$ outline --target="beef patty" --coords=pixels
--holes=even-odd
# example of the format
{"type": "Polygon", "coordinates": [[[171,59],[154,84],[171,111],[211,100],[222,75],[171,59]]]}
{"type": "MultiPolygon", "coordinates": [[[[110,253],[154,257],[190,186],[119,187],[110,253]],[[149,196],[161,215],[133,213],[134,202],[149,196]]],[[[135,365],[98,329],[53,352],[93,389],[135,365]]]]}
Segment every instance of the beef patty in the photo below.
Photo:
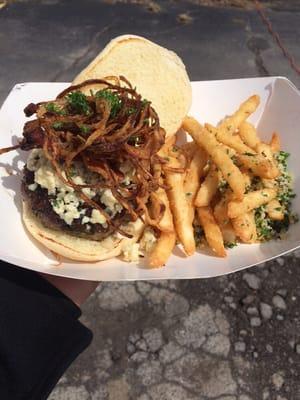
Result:
{"type": "MultiPolygon", "coordinates": [[[[124,210],[116,215],[113,220],[115,226],[108,225],[106,228],[99,224],[82,224],[82,217],[73,220],[72,224],[69,225],[55,213],[50,202],[50,200],[55,198],[55,196],[48,195],[48,191],[39,186],[33,191],[28,188],[28,186],[34,183],[34,172],[30,171],[25,167],[23,172],[22,193],[24,201],[28,204],[33,213],[45,227],[56,230],[62,231],[68,234],[75,236],[97,241],[102,240],[116,231],[115,225],[116,226],[130,222],[130,216],[124,210]]],[[[92,211],[90,206],[86,205],[86,211],[85,215],[90,216],[92,211]]]]}

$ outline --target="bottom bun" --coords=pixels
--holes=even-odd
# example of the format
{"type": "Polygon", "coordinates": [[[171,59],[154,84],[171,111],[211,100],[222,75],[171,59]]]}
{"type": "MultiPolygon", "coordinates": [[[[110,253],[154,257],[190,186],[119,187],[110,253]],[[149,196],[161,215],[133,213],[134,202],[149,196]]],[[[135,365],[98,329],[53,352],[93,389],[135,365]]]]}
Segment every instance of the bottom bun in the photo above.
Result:
{"type": "Polygon", "coordinates": [[[99,261],[112,258],[120,255],[124,247],[128,245],[137,242],[143,231],[144,225],[140,219],[128,225],[130,232],[134,236],[131,238],[121,237],[117,234],[108,237],[100,242],[77,237],[69,235],[63,232],[50,229],[42,225],[40,221],[35,217],[25,202],[23,202],[23,221],[28,231],[38,242],[42,243],[45,247],[54,252],[71,260],[91,262],[95,261],[99,261]]]}

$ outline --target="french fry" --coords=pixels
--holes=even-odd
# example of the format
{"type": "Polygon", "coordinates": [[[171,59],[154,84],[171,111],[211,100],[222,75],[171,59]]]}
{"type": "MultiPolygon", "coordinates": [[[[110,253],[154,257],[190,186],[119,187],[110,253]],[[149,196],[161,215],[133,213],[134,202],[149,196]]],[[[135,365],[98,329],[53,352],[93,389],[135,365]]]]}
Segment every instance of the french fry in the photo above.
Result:
{"type": "Polygon", "coordinates": [[[223,144],[223,148],[225,149],[227,155],[232,159],[235,157],[236,153],[236,151],[232,148],[228,146],[223,144]]]}
{"type": "Polygon", "coordinates": [[[225,243],[232,243],[236,242],[236,234],[233,227],[231,222],[229,221],[227,224],[221,227],[220,227],[224,242],[225,243]]]}
{"type": "Polygon", "coordinates": [[[274,163],[273,151],[272,150],[270,145],[266,143],[262,142],[260,142],[256,147],[256,149],[257,153],[261,155],[266,158],[273,163],[274,163]]]}
{"type": "Polygon", "coordinates": [[[165,143],[162,148],[167,151],[168,150],[175,145],[177,138],[176,134],[172,136],[171,136],[166,139],[165,143]]]}
{"type": "Polygon", "coordinates": [[[273,179],[278,176],[278,169],[274,166],[272,162],[265,157],[259,154],[249,153],[245,153],[243,154],[237,154],[236,157],[239,163],[246,168],[253,174],[262,178],[273,179]]]}
{"type": "Polygon", "coordinates": [[[219,175],[218,170],[215,164],[211,164],[209,171],[201,185],[194,202],[195,206],[198,207],[208,206],[215,195],[218,189],[219,179],[219,175]]]}
{"type": "Polygon", "coordinates": [[[246,188],[249,188],[251,185],[251,177],[249,173],[243,172],[243,175],[246,188]]]}
{"type": "Polygon", "coordinates": [[[233,162],[227,153],[225,148],[221,145],[218,142],[213,134],[202,127],[194,118],[190,117],[186,117],[183,123],[183,127],[193,138],[211,157],[213,161],[221,171],[225,180],[226,180],[232,189],[238,199],[242,199],[244,195],[245,191],[245,185],[243,177],[241,172],[238,168],[233,162]]]}
{"type": "Polygon", "coordinates": [[[281,147],[281,144],[279,135],[275,132],[276,133],[273,133],[270,143],[271,151],[272,149],[273,153],[279,152],[281,147]]]}
{"type": "Polygon", "coordinates": [[[263,178],[262,181],[264,188],[272,189],[276,189],[277,188],[277,184],[276,180],[272,179],[267,179],[263,178]]]}
{"type": "Polygon", "coordinates": [[[244,214],[249,212],[254,209],[268,203],[276,197],[276,190],[272,189],[264,189],[246,193],[242,201],[233,200],[228,203],[228,214],[229,218],[236,218],[244,214]]]}
{"type": "Polygon", "coordinates": [[[258,106],[260,102],[260,99],[258,95],[253,95],[240,105],[238,110],[231,116],[228,117],[223,121],[221,123],[217,128],[224,131],[228,134],[232,134],[236,132],[236,131],[244,121],[248,118],[250,114],[254,113],[258,106]]]}
{"type": "Polygon", "coordinates": [[[170,149],[175,145],[177,138],[176,134],[167,138],[164,144],[161,148],[158,153],[161,157],[166,157],[170,149]]]}
{"type": "Polygon", "coordinates": [[[248,146],[253,149],[256,149],[256,146],[260,143],[260,139],[258,138],[256,130],[254,126],[250,123],[246,121],[245,121],[240,124],[239,130],[239,134],[244,143],[248,146]]]}
{"type": "Polygon", "coordinates": [[[258,153],[262,156],[269,160],[272,166],[272,174],[276,177],[280,174],[279,170],[274,159],[273,152],[271,148],[268,144],[262,142],[258,144],[256,148],[258,153]]]}
{"type": "Polygon", "coordinates": [[[192,158],[185,177],[184,184],[184,189],[188,204],[189,208],[190,218],[193,223],[195,210],[194,209],[194,201],[200,186],[200,179],[204,172],[204,167],[206,166],[208,157],[206,152],[201,148],[197,147],[192,158]]]}
{"type": "Polygon", "coordinates": [[[232,225],[228,216],[228,205],[229,201],[233,199],[233,194],[230,189],[226,191],[225,192],[221,198],[215,206],[214,209],[214,216],[220,228],[225,243],[230,243],[235,242],[236,238],[236,235],[232,225]]]}
{"type": "Polygon", "coordinates": [[[215,163],[221,171],[224,179],[226,180],[238,199],[242,199],[244,195],[245,191],[245,185],[243,177],[241,172],[233,162],[227,155],[225,151],[222,146],[216,146],[212,151],[211,157],[215,163]]]}
{"type": "Polygon", "coordinates": [[[148,257],[148,266],[151,268],[157,268],[165,265],[172,252],[174,247],[176,243],[176,236],[175,232],[168,233],[166,232],[161,232],[159,237],[157,241],[154,245],[148,257]]]}
{"type": "Polygon", "coordinates": [[[252,243],[256,242],[257,238],[256,223],[255,224],[254,210],[249,212],[241,215],[231,220],[232,225],[236,234],[243,242],[248,243],[252,243]]]}
{"type": "Polygon", "coordinates": [[[269,216],[272,220],[283,220],[284,218],[284,213],[283,208],[277,199],[272,199],[266,206],[266,211],[269,216]]]}
{"type": "Polygon", "coordinates": [[[169,201],[166,192],[163,188],[159,188],[156,192],[151,193],[150,197],[151,199],[151,210],[154,217],[154,218],[158,215],[159,215],[161,206],[162,204],[164,206],[164,210],[163,215],[160,221],[158,222],[157,226],[161,231],[166,232],[172,232],[174,231],[174,227],[172,214],[170,208],[169,201]]]}
{"type": "MultiPolygon", "coordinates": [[[[174,224],[177,235],[180,241],[183,245],[185,251],[187,255],[192,255],[195,251],[196,246],[195,243],[193,227],[190,215],[187,198],[185,194],[184,187],[184,173],[175,172],[165,169],[165,180],[168,187],[167,193],[170,204],[171,212],[172,210],[174,224]]],[[[173,168],[180,167],[180,162],[172,157],[171,156],[169,165],[173,168]]]]}
{"type": "Polygon", "coordinates": [[[230,200],[231,200],[233,196],[232,192],[228,189],[223,195],[217,204],[215,205],[214,210],[214,216],[219,226],[222,233],[223,239],[225,243],[230,243],[235,242],[236,238],[236,235],[230,220],[228,216],[228,204],[230,200]]]}
{"type": "Polygon", "coordinates": [[[230,220],[228,216],[228,204],[233,198],[233,193],[229,190],[227,190],[215,206],[214,209],[214,216],[217,222],[221,229],[228,224],[229,220],[230,220]]]}
{"type": "Polygon", "coordinates": [[[253,151],[249,146],[245,145],[241,139],[238,135],[230,134],[229,134],[224,130],[216,128],[215,127],[211,125],[206,123],[205,128],[210,132],[214,134],[218,141],[233,149],[237,152],[241,154],[249,152],[253,152],[253,151]]]}
{"type": "Polygon", "coordinates": [[[197,208],[197,212],[200,224],[202,225],[206,239],[208,243],[211,248],[218,256],[222,257],[226,257],[226,252],[222,235],[220,228],[216,222],[210,207],[201,207],[197,208]]]}

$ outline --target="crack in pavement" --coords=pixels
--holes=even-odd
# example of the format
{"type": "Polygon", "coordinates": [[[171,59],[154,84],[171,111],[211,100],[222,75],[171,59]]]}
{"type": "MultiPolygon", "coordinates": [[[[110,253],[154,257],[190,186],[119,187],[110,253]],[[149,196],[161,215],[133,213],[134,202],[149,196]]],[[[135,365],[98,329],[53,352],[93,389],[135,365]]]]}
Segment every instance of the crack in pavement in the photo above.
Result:
{"type": "Polygon", "coordinates": [[[66,72],[75,67],[83,60],[87,57],[90,52],[97,49],[98,41],[99,38],[112,27],[112,24],[106,26],[100,31],[95,34],[92,39],[91,42],[80,55],[76,57],[70,65],[63,69],[57,72],[49,81],[54,82],[58,81],[60,76],[62,75],[66,72]]]}
{"type": "Polygon", "coordinates": [[[250,51],[254,54],[255,58],[255,64],[257,69],[260,76],[270,76],[270,72],[269,72],[264,64],[264,62],[261,53],[262,50],[266,50],[269,47],[267,43],[264,39],[257,37],[251,37],[247,42],[247,46],[250,51]]]}

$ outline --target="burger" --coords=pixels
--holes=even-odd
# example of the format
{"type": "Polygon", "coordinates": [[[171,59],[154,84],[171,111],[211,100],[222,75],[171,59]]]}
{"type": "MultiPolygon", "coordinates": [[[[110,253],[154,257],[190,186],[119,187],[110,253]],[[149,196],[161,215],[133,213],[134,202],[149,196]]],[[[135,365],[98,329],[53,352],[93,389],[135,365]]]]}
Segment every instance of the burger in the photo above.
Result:
{"type": "Polygon", "coordinates": [[[176,133],[189,109],[191,101],[191,86],[183,64],[177,55],[143,38],[125,35],[114,39],[75,79],[73,84],[52,100],[29,104],[24,110],[26,117],[33,117],[24,124],[23,137],[18,145],[1,150],[0,154],[18,148],[30,152],[23,173],[22,188],[24,225],[31,235],[50,250],[71,259],[81,261],[97,261],[114,257],[129,251],[130,247],[139,240],[147,226],[155,226],[155,221],[149,212],[149,200],[152,193],[158,190],[161,185],[162,166],[165,161],[159,152],[166,139],[176,133]]]}

